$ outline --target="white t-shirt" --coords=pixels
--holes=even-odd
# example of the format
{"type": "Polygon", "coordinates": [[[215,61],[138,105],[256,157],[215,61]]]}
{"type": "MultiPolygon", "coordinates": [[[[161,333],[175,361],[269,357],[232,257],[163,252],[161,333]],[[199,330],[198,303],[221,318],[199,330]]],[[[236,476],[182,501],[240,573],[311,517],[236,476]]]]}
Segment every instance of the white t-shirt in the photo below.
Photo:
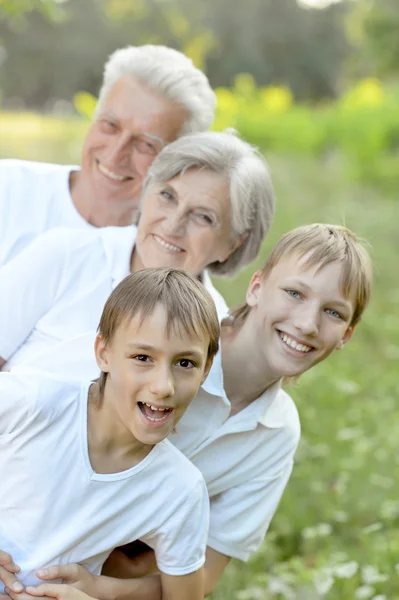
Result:
{"type": "Polygon", "coordinates": [[[10,159],[0,160],[0,266],[10,260],[36,237],[45,231],[53,227],[84,228],[93,229],[74,207],[69,188],[69,177],[71,172],[79,170],[77,166],[40,163],[10,159]]]}
{"type": "MultiPolygon", "coordinates": [[[[93,342],[104,304],[111,292],[130,271],[130,260],[137,229],[134,225],[126,227],[108,227],[99,229],[81,230],[54,228],[40,236],[14,258],[0,269],[0,356],[8,362],[3,368],[9,370],[18,365],[40,364],[41,356],[49,354],[59,343],[91,332],[93,342]]],[[[203,282],[214,299],[223,317],[227,305],[206,274],[203,282]]],[[[86,358],[94,365],[94,355],[92,349],[86,358]]],[[[82,372],[83,377],[92,377],[92,371],[82,372]]],[[[67,378],[68,372],[65,367],[61,375],[67,378]]]]}
{"type": "Polygon", "coordinates": [[[6,373],[0,374],[0,548],[10,553],[22,569],[18,576],[24,584],[38,584],[34,570],[54,564],[81,563],[95,574],[99,574],[103,563],[114,547],[139,539],[154,549],[159,569],[168,575],[184,575],[195,571],[203,565],[209,519],[209,502],[205,484],[199,471],[168,440],[160,441],[138,465],[122,472],[106,474],[95,473],[90,464],[87,433],[87,399],[90,382],[72,384],[30,371],[20,374],[6,373]]]}
{"type": "Polygon", "coordinates": [[[223,376],[219,352],[215,359],[211,371],[199,392],[168,439],[178,448],[199,468],[205,479],[210,499],[210,526],[207,545],[225,555],[246,561],[261,545],[292,471],[294,455],[300,439],[300,424],[297,410],[290,396],[282,390],[279,382],[271,387],[245,409],[229,418],[231,407],[223,389],[223,376]]]}

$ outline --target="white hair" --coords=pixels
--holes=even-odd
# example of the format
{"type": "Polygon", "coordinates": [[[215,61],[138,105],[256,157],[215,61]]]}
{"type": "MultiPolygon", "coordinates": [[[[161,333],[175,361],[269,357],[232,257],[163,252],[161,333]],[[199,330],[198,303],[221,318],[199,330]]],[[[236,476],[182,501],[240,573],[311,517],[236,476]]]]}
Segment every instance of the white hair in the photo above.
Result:
{"type": "Polygon", "coordinates": [[[216,104],[216,97],[205,74],[194,66],[193,61],[177,50],[159,45],[144,45],[135,47],[131,46],[117,50],[111,55],[104,67],[103,81],[95,113],[97,115],[107,94],[120,78],[127,75],[136,77],[168,98],[184,107],[188,114],[187,118],[178,136],[207,130],[213,122],[216,104]]]}
{"type": "Polygon", "coordinates": [[[207,132],[194,134],[182,137],[166,146],[151,165],[143,185],[143,200],[149,184],[164,183],[192,168],[201,168],[222,174],[228,181],[231,206],[231,222],[234,239],[246,234],[244,241],[224,262],[215,262],[208,265],[209,272],[216,276],[230,277],[257,257],[262,243],[271,226],[275,207],[275,196],[267,163],[258,150],[235,135],[233,130],[222,132],[207,132]]]}

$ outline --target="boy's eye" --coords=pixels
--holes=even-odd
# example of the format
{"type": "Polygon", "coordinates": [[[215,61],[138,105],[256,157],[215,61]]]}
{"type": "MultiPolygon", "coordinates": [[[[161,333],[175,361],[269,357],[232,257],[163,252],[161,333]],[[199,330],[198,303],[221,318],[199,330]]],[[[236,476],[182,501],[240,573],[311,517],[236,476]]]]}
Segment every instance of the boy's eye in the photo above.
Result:
{"type": "Polygon", "coordinates": [[[137,355],[133,357],[134,359],[140,362],[149,362],[150,360],[150,359],[147,355],[141,354],[142,355],[137,355]]]}
{"type": "Polygon", "coordinates": [[[182,367],[186,369],[192,368],[195,366],[193,362],[191,360],[187,359],[180,359],[177,364],[182,367]]]}
{"type": "Polygon", "coordinates": [[[329,314],[335,318],[341,319],[345,320],[343,316],[337,311],[333,309],[326,309],[327,314],[329,314]]]}
{"type": "Polygon", "coordinates": [[[301,294],[298,291],[290,289],[285,289],[287,290],[284,290],[288,295],[294,298],[301,298],[301,294]]]}

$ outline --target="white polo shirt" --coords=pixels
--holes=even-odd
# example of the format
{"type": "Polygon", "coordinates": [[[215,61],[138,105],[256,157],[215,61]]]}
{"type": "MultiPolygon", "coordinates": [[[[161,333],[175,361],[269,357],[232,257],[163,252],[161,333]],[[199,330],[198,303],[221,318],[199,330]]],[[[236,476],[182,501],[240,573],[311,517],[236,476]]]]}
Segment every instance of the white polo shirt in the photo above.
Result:
{"type": "Polygon", "coordinates": [[[281,389],[279,382],[272,386],[246,408],[230,418],[231,405],[224,392],[220,355],[218,354],[208,378],[176,427],[175,431],[168,439],[187,456],[201,471],[206,481],[211,505],[211,513],[208,546],[225,555],[246,561],[261,545],[288,481],[293,467],[294,455],[300,439],[300,424],[297,410],[291,397],[281,389]]]}
{"type": "Polygon", "coordinates": [[[18,576],[25,585],[38,585],[35,570],[52,564],[81,563],[94,574],[100,574],[103,562],[115,547],[140,539],[154,549],[160,570],[170,575],[179,576],[194,572],[204,564],[209,515],[209,502],[205,483],[199,471],[167,440],[160,441],[140,463],[124,471],[105,474],[96,472],[91,465],[88,441],[87,414],[89,382],[70,383],[30,371],[18,374],[6,373],[0,374],[0,548],[10,553],[22,569],[18,576]]]}
{"type": "Polygon", "coordinates": [[[79,213],[75,207],[70,194],[69,185],[70,172],[80,170],[79,166],[50,164],[10,159],[2,159],[0,163],[0,266],[10,260],[36,237],[52,227],[61,227],[93,229],[79,213]]]}
{"type": "MultiPolygon", "coordinates": [[[[0,269],[0,357],[6,360],[5,370],[10,370],[17,365],[45,366],[47,358],[60,343],[88,334],[91,341],[90,352],[80,358],[95,366],[93,348],[95,334],[105,302],[112,291],[130,271],[130,261],[137,230],[136,226],[83,230],[54,228],[38,237],[12,260],[0,269]]],[[[213,286],[209,277],[206,273],[203,282],[214,299],[221,316],[225,314],[227,307],[222,297],[213,286]]],[[[61,348],[59,363],[63,370],[59,373],[53,369],[53,373],[68,377],[67,364],[60,364],[66,357],[61,348]]],[[[71,361],[71,373],[73,375],[77,357],[70,354],[66,359],[71,361]]],[[[83,377],[91,377],[91,371],[81,368],[79,374],[83,377]]],[[[52,361],[55,368],[57,363],[54,357],[52,361]]]]}

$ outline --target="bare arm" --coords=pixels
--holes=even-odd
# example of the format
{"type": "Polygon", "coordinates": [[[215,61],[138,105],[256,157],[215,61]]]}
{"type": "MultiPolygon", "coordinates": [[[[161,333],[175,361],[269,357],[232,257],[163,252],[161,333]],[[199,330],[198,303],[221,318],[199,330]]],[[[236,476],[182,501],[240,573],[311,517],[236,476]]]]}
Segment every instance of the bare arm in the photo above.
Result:
{"type": "Polygon", "coordinates": [[[104,566],[103,575],[95,577],[83,567],[75,564],[51,567],[45,570],[46,575],[37,573],[40,578],[49,581],[56,579],[62,579],[70,585],[83,591],[87,594],[100,600],[176,600],[185,600],[186,596],[190,600],[201,600],[213,592],[224,570],[229,562],[230,558],[208,547],[206,553],[206,562],[204,568],[190,575],[174,577],[158,573],[147,575],[153,572],[156,567],[154,552],[149,549],[140,555],[129,559],[121,550],[115,550],[104,566]]]}
{"type": "Polygon", "coordinates": [[[202,568],[193,573],[181,576],[172,576],[161,573],[160,577],[161,581],[161,596],[162,600],[203,600],[204,596],[204,569],[202,568]]]}
{"type": "MultiPolygon", "coordinates": [[[[103,574],[113,577],[128,579],[142,577],[148,574],[153,573],[156,568],[155,555],[152,550],[148,549],[139,554],[130,558],[125,553],[120,550],[115,550],[110,556],[106,562],[103,569],[103,574]]],[[[204,568],[204,596],[208,597],[213,591],[231,558],[216,551],[207,546],[206,557],[206,562],[204,568]]],[[[153,596],[154,600],[160,600],[161,596],[153,596]]]]}
{"type": "Polygon", "coordinates": [[[205,571],[205,597],[209,596],[215,589],[220,578],[231,559],[230,557],[220,553],[208,546],[206,552],[206,561],[204,569],[205,571]]]}

